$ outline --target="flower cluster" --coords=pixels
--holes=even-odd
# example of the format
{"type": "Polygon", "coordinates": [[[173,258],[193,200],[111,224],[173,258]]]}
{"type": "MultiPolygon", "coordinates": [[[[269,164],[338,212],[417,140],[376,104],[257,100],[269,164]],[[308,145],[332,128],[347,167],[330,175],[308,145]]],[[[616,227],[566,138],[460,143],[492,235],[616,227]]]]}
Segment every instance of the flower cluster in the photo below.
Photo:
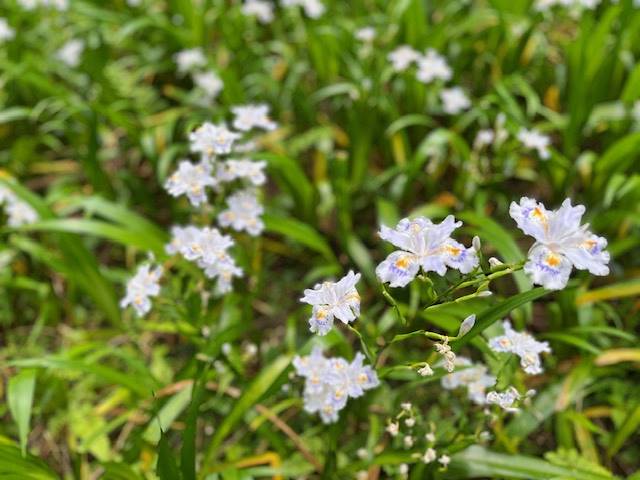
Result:
{"type": "Polygon", "coordinates": [[[293,361],[293,365],[298,375],[305,378],[304,393],[304,410],[310,413],[318,413],[324,423],[332,423],[338,421],[338,412],[345,407],[349,398],[356,398],[362,396],[366,390],[373,389],[379,385],[379,380],[374,370],[369,366],[363,365],[364,356],[360,353],[356,354],[354,360],[350,363],[340,357],[325,358],[320,347],[315,347],[310,355],[301,357],[297,355],[293,361]]]}
{"type": "MultiPolygon", "coordinates": [[[[434,49],[428,49],[424,55],[407,45],[401,45],[388,54],[388,59],[391,63],[392,67],[395,72],[403,72],[410,68],[413,63],[417,65],[416,75],[416,79],[425,84],[430,84],[436,81],[447,82],[452,79],[452,70],[447,62],[446,58],[441,55],[434,49]]],[[[454,87],[445,89],[440,92],[440,98],[443,105],[443,111],[448,114],[457,114],[471,107],[471,103],[469,98],[461,87],[454,87]]]]}
{"type": "Polygon", "coordinates": [[[556,290],[564,288],[574,267],[580,270],[587,270],[595,275],[607,275],[609,271],[608,265],[611,255],[605,250],[607,243],[605,238],[594,235],[588,228],[588,224],[581,225],[581,220],[586,208],[582,205],[572,206],[570,199],[566,199],[558,210],[550,211],[541,203],[524,196],[519,203],[511,202],[509,213],[523,232],[533,237],[536,241],[529,251],[527,262],[523,270],[531,277],[534,284],[541,285],[548,289],[556,290]]]}
{"type": "Polygon", "coordinates": [[[190,74],[193,82],[203,95],[204,99],[204,103],[211,103],[218,95],[224,86],[222,80],[214,72],[202,70],[207,66],[208,62],[206,56],[201,48],[192,48],[183,50],[175,54],[174,59],[178,68],[178,72],[182,74],[190,74]]]}
{"type": "Polygon", "coordinates": [[[306,289],[301,301],[313,306],[312,315],[309,321],[310,331],[319,335],[325,335],[331,330],[335,317],[346,324],[355,320],[360,314],[360,297],[355,287],[361,276],[351,271],[338,282],[326,282],[315,285],[313,289],[306,289]]]}
{"type": "Polygon", "coordinates": [[[461,387],[466,387],[468,392],[468,396],[470,400],[479,405],[485,404],[486,400],[485,392],[487,387],[495,385],[497,378],[489,374],[486,366],[481,364],[474,364],[467,357],[458,356],[455,360],[455,365],[461,368],[441,378],[441,386],[449,391],[461,387]]]}
{"type": "Polygon", "coordinates": [[[39,218],[37,212],[27,203],[18,198],[12,191],[5,187],[0,185],[0,205],[4,205],[7,218],[7,224],[12,227],[18,227],[24,225],[35,223],[39,218]]]}
{"type": "Polygon", "coordinates": [[[486,399],[486,404],[493,404],[497,405],[501,408],[507,412],[512,413],[518,412],[520,410],[513,405],[519,400],[520,400],[521,396],[517,390],[513,387],[509,387],[506,391],[503,392],[491,391],[487,394],[486,399]]]}
{"type": "Polygon", "coordinates": [[[121,300],[120,305],[123,309],[131,305],[135,310],[137,315],[141,317],[148,313],[151,308],[151,302],[150,297],[154,297],[158,295],[160,291],[159,281],[163,272],[163,268],[159,266],[152,270],[149,264],[144,264],[139,267],[135,275],[129,280],[127,284],[125,297],[121,300]]]}
{"type": "Polygon", "coordinates": [[[513,353],[519,356],[521,365],[526,373],[531,374],[537,374],[542,373],[540,354],[544,352],[551,353],[548,342],[540,342],[536,340],[527,332],[518,332],[513,329],[509,321],[503,321],[504,335],[495,337],[488,342],[491,349],[497,352],[504,352],[513,353]]]}
{"type": "Polygon", "coordinates": [[[242,271],[235,263],[228,250],[235,243],[229,235],[223,235],[218,229],[211,227],[200,228],[193,226],[182,227],[174,226],[171,231],[172,235],[170,243],[166,245],[165,249],[168,254],[180,254],[186,259],[194,262],[202,269],[208,278],[217,279],[216,291],[221,294],[231,291],[233,277],[242,277],[242,271]]]}
{"type": "Polygon", "coordinates": [[[444,277],[448,268],[458,269],[461,273],[470,273],[478,264],[477,253],[473,247],[467,248],[451,238],[452,232],[461,226],[463,222],[456,222],[454,217],[450,215],[440,224],[436,224],[424,217],[419,217],[412,220],[405,218],[398,223],[394,230],[383,225],[379,233],[381,238],[401,249],[390,254],[376,269],[377,276],[384,283],[388,283],[392,287],[403,287],[416,277],[420,269],[425,272],[433,271],[444,277]]]}

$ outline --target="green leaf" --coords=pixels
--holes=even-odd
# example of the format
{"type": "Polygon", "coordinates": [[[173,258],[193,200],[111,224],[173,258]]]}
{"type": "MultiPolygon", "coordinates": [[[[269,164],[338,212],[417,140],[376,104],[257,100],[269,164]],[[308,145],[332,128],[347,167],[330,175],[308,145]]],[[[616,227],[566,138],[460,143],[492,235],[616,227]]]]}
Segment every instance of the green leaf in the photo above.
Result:
{"type": "Polygon", "coordinates": [[[271,387],[289,365],[291,361],[291,355],[284,355],[277,358],[262,370],[243,393],[235,402],[231,411],[224,419],[216,430],[207,450],[203,464],[205,471],[210,466],[217,456],[219,448],[222,442],[251,407],[260,401],[262,397],[271,387]]]}
{"type": "Polygon", "coordinates": [[[457,350],[483,331],[495,322],[503,318],[516,308],[522,305],[526,304],[543,296],[550,292],[541,287],[532,290],[518,294],[487,309],[477,315],[475,324],[469,332],[461,338],[452,342],[452,346],[457,350]]]}
{"type": "Polygon", "coordinates": [[[167,432],[162,432],[158,445],[158,456],[156,472],[160,480],[180,480],[182,477],[175,460],[175,455],[168,443],[167,436],[167,432]]]}
{"type": "Polygon", "coordinates": [[[20,449],[10,444],[5,444],[0,437],[0,477],[4,480],[58,480],[59,478],[43,461],[31,455],[23,456],[20,449]]]}
{"type": "Polygon", "coordinates": [[[184,480],[196,480],[196,447],[197,423],[200,407],[205,397],[208,368],[201,367],[197,377],[198,381],[193,383],[193,390],[191,396],[191,402],[188,409],[186,423],[186,427],[183,434],[183,441],[181,451],[181,458],[180,467],[184,480]]]}
{"type": "Polygon", "coordinates": [[[323,255],[326,259],[332,263],[338,263],[331,248],[324,238],[312,227],[307,224],[294,219],[270,213],[266,213],[263,217],[265,225],[267,231],[278,234],[302,244],[323,255]]]}
{"type": "Polygon", "coordinates": [[[36,374],[35,370],[24,370],[9,379],[7,391],[7,397],[9,409],[18,427],[21,451],[24,457],[26,451],[35,387],[36,374]]]}
{"type": "Polygon", "coordinates": [[[615,477],[611,475],[603,475],[583,469],[579,466],[569,467],[555,465],[537,458],[521,455],[512,455],[493,452],[479,446],[472,446],[463,451],[452,456],[452,460],[448,472],[442,476],[446,479],[479,478],[500,478],[504,477],[516,479],[537,480],[546,480],[557,478],[588,480],[610,480],[615,477]]]}
{"type": "Polygon", "coordinates": [[[640,426],[640,404],[636,404],[633,408],[629,409],[628,413],[621,425],[619,429],[615,432],[607,450],[607,454],[611,457],[617,453],[631,435],[635,434],[640,426]]]}

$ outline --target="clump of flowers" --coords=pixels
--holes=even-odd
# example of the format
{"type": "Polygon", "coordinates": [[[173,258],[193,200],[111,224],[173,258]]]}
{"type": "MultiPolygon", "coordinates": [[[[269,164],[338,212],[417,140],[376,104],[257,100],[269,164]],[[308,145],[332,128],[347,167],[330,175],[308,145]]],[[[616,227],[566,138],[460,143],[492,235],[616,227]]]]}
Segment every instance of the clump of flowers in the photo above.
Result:
{"type": "Polygon", "coordinates": [[[490,391],[486,397],[486,404],[495,404],[507,412],[512,413],[516,413],[520,409],[514,406],[520,399],[521,397],[520,393],[513,387],[509,387],[505,392],[490,391]]]}
{"type": "Polygon", "coordinates": [[[540,354],[544,352],[551,353],[548,342],[540,342],[536,340],[527,332],[518,332],[513,329],[509,321],[504,321],[503,326],[505,333],[489,340],[489,345],[491,349],[497,352],[506,352],[515,354],[519,356],[521,365],[526,373],[531,374],[537,374],[542,373],[540,354]]]}
{"type": "Polygon", "coordinates": [[[337,282],[325,282],[315,285],[314,289],[306,289],[301,301],[313,306],[312,315],[309,321],[310,331],[319,335],[326,335],[333,326],[334,317],[347,324],[355,320],[360,314],[360,297],[355,287],[361,276],[350,270],[347,275],[337,282]]]}
{"type": "Polygon", "coordinates": [[[415,77],[422,83],[428,84],[438,80],[445,82],[450,80],[452,76],[452,71],[445,58],[433,49],[429,49],[424,55],[418,57],[417,60],[418,69],[415,77]]]}
{"type": "Polygon", "coordinates": [[[152,269],[151,264],[145,264],[138,267],[136,274],[127,282],[126,293],[125,297],[121,300],[120,305],[123,309],[131,305],[139,317],[146,315],[151,309],[151,302],[150,298],[158,295],[160,291],[159,281],[163,273],[163,269],[160,265],[152,269]]]}
{"type": "Polygon", "coordinates": [[[166,190],[174,197],[186,195],[193,206],[198,206],[207,202],[206,187],[213,187],[218,183],[212,174],[212,167],[208,161],[202,161],[196,165],[186,160],[179,162],[179,167],[169,178],[165,184],[166,190]]]}
{"type": "Polygon", "coordinates": [[[420,57],[420,53],[418,51],[407,45],[401,45],[387,55],[387,59],[391,62],[393,70],[397,72],[401,72],[407,70],[413,63],[417,62],[420,57]]]}
{"type": "Polygon", "coordinates": [[[489,374],[486,366],[481,364],[473,364],[471,360],[465,357],[457,356],[455,360],[455,366],[461,368],[441,378],[441,386],[449,391],[461,387],[466,387],[469,399],[480,406],[486,403],[486,397],[485,392],[487,388],[496,384],[496,377],[489,374]]]}
{"type": "Polygon", "coordinates": [[[451,238],[452,232],[461,226],[463,222],[456,222],[454,217],[450,215],[441,224],[435,224],[425,217],[421,217],[411,220],[406,218],[400,221],[394,230],[383,225],[379,233],[381,238],[401,249],[390,254],[376,269],[377,276],[384,283],[388,283],[392,287],[403,287],[416,277],[420,269],[424,272],[434,271],[443,277],[446,273],[448,268],[458,269],[462,273],[470,273],[478,264],[478,258],[475,249],[466,247],[451,238]]]}
{"type": "Polygon", "coordinates": [[[236,192],[227,198],[228,209],[221,212],[218,216],[218,223],[223,227],[230,227],[237,231],[245,231],[252,236],[257,236],[261,234],[264,228],[264,224],[261,219],[264,209],[258,200],[254,191],[250,189],[247,189],[236,192]]]}
{"type": "Polygon", "coordinates": [[[242,276],[242,271],[235,263],[228,250],[235,243],[230,236],[221,234],[219,230],[213,227],[200,228],[193,226],[181,227],[175,225],[172,229],[172,238],[170,242],[165,248],[168,254],[180,253],[184,258],[197,264],[208,278],[217,279],[216,291],[221,294],[229,292],[232,287],[231,282],[233,278],[242,276]]]}
{"type": "Polygon", "coordinates": [[[471,107],[471,102],[462,88],[458,87],[453,87],[451,88],[444,89],[439,93],[443,104],[443,111],[448,114],[457,114],[471,107]]]}
{"type": "Polygon", "coordinates": [[[580,270],[587,270],[595,275],[607,275],[609,271],[608,265],[611,255],[605,250],[607,243],[605,238],[594,235],[588,228],[589,224],[581,225],[581,220],[586,208],[582,205],[572,206],[570,199],[566,199],[558,210],[550,211],[541,203],[524,196],[519,203],[511,202],[509,213],[523,232],[533,237],[536,241],[529,251],[528,258],[523,270],[531,277],[534,284],[541,285],[548,289],[557,290],[564,288],[574,267],[580,270]]]}
{"type": "Polygon", "coordinates": [[[309,356],[296,356],[293,361],[293,365],[297,374],[305,378],[304,393],[304,410],[310,413],[318,413],[324,423],[332,423],[337,421],[339,417],[338,413],[345,407],[349,398],[356,398],[362,396],[366,390],[373,389],[379,385],[379,380],[374,370],[369,366],[363,364],[364,356],[358,352],[351,363],[340,357],[324,357],[321,347],[315,347],[309,356]]]}

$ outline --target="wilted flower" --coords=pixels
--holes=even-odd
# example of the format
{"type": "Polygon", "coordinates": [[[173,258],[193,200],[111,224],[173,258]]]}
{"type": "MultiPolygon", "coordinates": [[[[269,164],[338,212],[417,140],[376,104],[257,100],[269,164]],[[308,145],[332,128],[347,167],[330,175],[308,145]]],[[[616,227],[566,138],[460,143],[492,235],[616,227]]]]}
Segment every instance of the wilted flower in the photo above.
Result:
{"type": "Polygon", "coordinates": [[[174,58],[178,67],[178,71],[181,73],[191,72],[197,69],[206,66],[207,62],[206,58],[201,48],[192,48],[183,50],[175,54],[174,58]]]}
{"type": "Polygon", "coordinates": [[[513,329],[509,321],[503,321],[504,332],[505,331],[504,335],[492,338],[489,342],[490,348],[497,352],[506,352],[513,353],[519,356],[521,360],[521,365],[526,373],[533,374],[538,374],[542,372],[540,357],[540,353],[544,352],[549,353],[551,352],[548,342],[542,342],[536,341],[528,332],[518,332],[513,329]]]}
{"type": "Polygon", "coordinates": [[[428,219],[421,217],[411,220],[405,218],[399,222],[394,230],[383,225],[379,233],[381,238],[388,241],[401,249],[390,254],[376,269],[377,276],[383,283],[389,283],[391,287],[404,287],[416,276],[421,267],[424,272],[434,271],[442,276],[446,274],[447,268],[456,268],[462,273],[470,273],[478,264],[478,258],[474,249],[465,247],[450,237],[454,230],[461,226],[463,222],[456,222],[454,217],[450,215],[441,224],[434,224],[428,219]]]}
{"type": "Polygon", "coordinates": [[[440,96],[443,103],[443,109],[446,114],[457,114],[471,107],[471,103],[469,99],[462,88],[458,87],[454,87],[452,88],[444,89],[440,92],[440,96]]]}
{"type": "Polygon", "coordinates": [[[200,153],[206,158],[210,158],[215,155],[227,154],[231,152],[233,144],[241,135],[231,131],[224,124],[216,125],[206,122],[188,135],[192,152],[200,153]]]}
{"type": "Polygon", "coordinates": [[[517,412],[519,409],[513,406],[521,397],[518,391],[513,387],[509,387],[506,391],[501,393],[494,391],[489,392],[486,397],[486,404],[495,404],[504,410],[511,413],[517,412]]]}
{"type": "Polygon", "coordinates": [[[452,76],[452,71],[447,63],[446,59],[433,49],[428,49],[424,56],[419,56],[417,60],[418,69],[417,71],[416,78],[423,83],[428,84],[436,80],[449,81],[452,76]]]}
{"type": "Polygon", "coordinates": [[[210,164],[206,161],[202,161],[197,164],[184,160],[179,163],[179,167],[169,178],[165,184],[165,188],[171,195],[175,197],[186,194],[190,202],[194,206],[198,206],[207,201],[205,187],[209,186],[214,187],[217,183],[216,179],[212,176],[212,170],[210,164]]]}
{"type": "Polygon", "coordinates": [[[399,423],[397,422],[391,422],[386,426],[386,431],[393,437],[397,436],[399,432],[399,423]]]}
{"type": "Polygon", "coordinates": [[[0,17],[0,42],[2,42],[13,39],[15,35],[15,29],[11,28],[6,18],[0,17]]]}
{"type": "Polygon", "coordinates": [[[418,374],[421,376],[426,377],[424,376],[429,376],[433,375],[434,372],[433,371],[429,364],[426,364],[418,370],[418,374]]]}
{"type": "Polygon", "coordinates": [[[245,179],[255,186],[263,185],[266,181],[266,176],[263,169],[267,166],[265,161],[253,161],[246,158],[241,160],[228,160],[217,165],[216,179],[221,182],[230,182],[239,179],[245,179]]]}
{"type": "Polygon", "coordinates": [[[495,377],[487,373],[487,367],[481,364],[473,364],[468,358],[459,356],[455,360],[456,366],[465,367],[445,376],[441,380],[441,384],[443,388],[450,390],[463,386],[467,388],[468,392],[468,397],[475,403],[481,405],[485,403],[485,389],[494,385],[496,381],[495,377]]]}
{"type": "Polygon", "coordinates": [[[522,128],[517,135],[518,140],[527,148],[531,149],[535,149],[540,157],[545,160],[550,157],[549,147],[550,143],[550,137],[542,134],[538,131],[534,129],[529,130],[522,128]]]}
{"type": "Polygon", "coordinates": [[[199,72],[193,74],[193,80],[195,85],[204,92],[207,98],[212,99],[216,98],[222,90],[224,86],[223,82],[215,72],[199,72]]]}
{"type": "Polygon", "coordinates": [[[235,116],[233,123],[233,127],[241,131],[248,131],[256,128],[260,128],[266,130],[274,130],[277,126],[277,124],[269,119],[269,108],[267,105],[262,104],[258,105],[250,105],[238,106],[231,108],[235,116]]]}
{"type": "Polygon", "coordinates": [[[455,363],[456,357],[455,353],[451,349],[451,348],[448,344],[448,338],[442,343],[436,343],[434,346],[437,352],[443,357],[444,363],[444,368],[450,373],[454,371],[455,367],[455,363]]]}
{"type": "Polygon", "coordinates": [[[246,0],[242,7],[242,11],[244,15],[249,16],[255,16],[261,24],[266,24],[270,23],[274,20],[273,5],[271,2],[263,0],[246,0]]]}
{"type": "Polygon", "coordinates": [[[159,280],[162,276],[163,270],[161,266],[157,266],[153,271],[148,263],[139,267],[136,273],[128,282],[125,296],[120,303],[121,308],[125,308],[130,305],[133,306],[138,316],[143,316],[150,311],[151,307],[150,297],[154,297],[158,295],[160,291],[159,280]]]}
{"type": "Polygon", "coordinates": [[[230,227],[237,231],[245,231],[253,236],[258,236],[264,229],[264,224],[261,218],[265,208],[259,202],[254,191],[250,189],[245,189],[234,193],[225,200],[229,208],[221,212],[217,218],[219,224],[223,227],[230,227]]]}
{"type": "Polygon", "coordinates": [[[375,372],[371,367],[363,365],[364,356],[359,352],[350,364],[342,357],[324,358],[321,348],[315,347],[310,355],[302,357],[298,356],[294,358],[293,365],[297,374],[305,378],[304,397],[304,410],[310,413],[319,413],[324,423],[331,423],[338,420],[338,412],[346,406],[348,398],[356,398],[362,396],[366,390],[373,389],[379,385],[379,381],[375,372]]]}
{"type": "Polygon", "coordinates": [[[333,325],[334,317],[347,324],[355,320],[360,314],[360,297],[355,287],[361,276],[350,270],[347,275],[337,282],[325,282],[315,285],[314,289],[306,289],[301,301],[313,306],[312,315],[309,321],[310,331],[322,335],[326,335],[333,325]]]}
{"type": "Polygon", "coordinates": [[[536,241],[529,251],[528,260],[523,269],[532,279],[533,283],[541,285],[548,289],[558,290],[566,286],[573,267],[582,270],[587,270],[595,275],[607,275],[609,271],[608,264],[611,255],[606,251],[607,241],[602,237],[598,237],[588,230],[589,224],[579,225],[586,208],[582,205],[572,206],[570,199],[566,199],[558,210],[548,211],[543,204],[524,196],[518,204],[512,201],[509,213],[523,232],[535,238],[536,241]]]}
{"type": "Polygon", "coordinates": [[[77,39],[72,39],[67,42],[57,51],[56,56],[60,61],[64,63],[68,66],[73,68],[79,65],[81,58],[85,45],[83,40],[77,39]]]}

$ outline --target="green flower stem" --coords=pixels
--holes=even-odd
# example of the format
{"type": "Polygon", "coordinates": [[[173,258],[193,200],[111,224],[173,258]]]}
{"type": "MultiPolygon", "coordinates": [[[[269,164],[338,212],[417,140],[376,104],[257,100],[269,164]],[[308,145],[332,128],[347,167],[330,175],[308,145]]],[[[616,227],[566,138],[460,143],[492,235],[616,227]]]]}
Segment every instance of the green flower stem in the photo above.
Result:
{"type": "Polygon", "coordinates": [[[398,317],[403,325],[407,325],[407,321],[401,311],[397,302],[389,292],[384,284],[382,284],[382,293],[384,297],[387,301],[394,309],[398,317]]]}

